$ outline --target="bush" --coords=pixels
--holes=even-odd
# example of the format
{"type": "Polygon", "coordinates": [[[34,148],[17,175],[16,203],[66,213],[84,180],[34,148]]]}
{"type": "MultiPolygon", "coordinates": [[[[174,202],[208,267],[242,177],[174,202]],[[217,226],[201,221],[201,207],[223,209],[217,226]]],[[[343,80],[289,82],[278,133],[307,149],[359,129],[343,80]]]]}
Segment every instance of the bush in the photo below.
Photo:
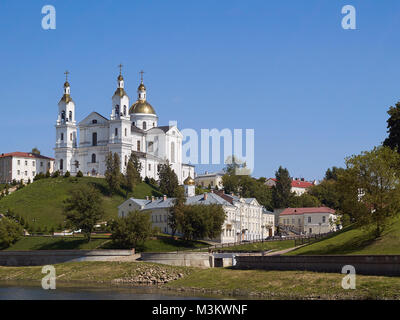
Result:
{"type": "Polygon", "coordinates": [[[79,178],[83,177],[83,173],[79,170],[76,176],[77,177],[79,178]]]}
{"type": "Polygon", "coordinates": [[[69,171],[67,171],[64,175],[65,178],[69,178],[71,175],[69,171]]]}
{"type": "Polygon", "coordinates": [[[142,212],[135,210],[137,211],[130,212],[126,218],[117,218],[112,224],[112,241],[122,248],[135,248],[138,246],[143,244],[153,233],[152,224],[150,220],[150,215],[146,212],[142,212]]]}
{"type": "Polygon", "coordinates": [[[60,171],[58,170],[54,172],[53,173],[51,176],[52,178],[56,178],[60,176],[60,171]]]}
{"type": "Polygon", "coordinates": [[[51,176],[50,172],[49,171],[48,169],[45,176],[45,178],[50,178],[51,176]]]}
{"type": "Polygon", "coordinates": [[[33,181],[37,181],[38,180],[46,178],[44,177],[46,176],[42,173],[40,173],[36,175],[33,179],[33,181]]]}
{"type": "Polygon", "coordinates": [[[3,249],[7,248],[11,245],[18,241],[23,234],[23,228],[17,223],[7,218],[3,217],[0,221],[0,248],[3,249]]]}

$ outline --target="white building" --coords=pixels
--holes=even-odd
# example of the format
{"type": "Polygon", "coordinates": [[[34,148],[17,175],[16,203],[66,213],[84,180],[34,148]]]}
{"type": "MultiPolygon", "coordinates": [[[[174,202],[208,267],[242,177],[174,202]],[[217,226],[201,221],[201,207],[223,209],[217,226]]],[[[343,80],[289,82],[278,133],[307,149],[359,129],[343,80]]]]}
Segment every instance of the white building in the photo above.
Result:
{"type": "MultiPolygon", "coordinates": [[[[274,235],[274,216],[258,203],[256,199],[252,198],[241,198],[221,193],[207,193],[200,195],[194,195],[195,181],[190,178],[185,179],[186,200],[186,204],[191,205],[201,204],[205,205],[212,204],[218,204],[222,206],[226,214],[226,218],[222,227],[222,234],[216,239],[211,240],[222,243],[230,243],[245,240],[253,240],[265,238],[274,235]]],[[[171,234],[172,230],[168,225],[168,220],[169,210],[174,204],[174,198],[168,198],[165,196],[162,198],[142,199],[129,198],[117,208],[119,217],[126,217],[131,212],[135,210],[145,210],[149,212],[154,227],[158,227],[163,233],[171,234]]]]}
{"type": "Polygon", "coordinates": [[[12,152],[14,153],[0,154],[0,183],[9,183],[14,180],[18,181],[23,180],[26,182],[30,179],[32,181],[35,176],[40,173],[44,174],[48,171],[52,174],[54,167],[54,159],[37,154],[20,152],[12,152]]]}
{"type": "MultiPolygon", "coordinates": [[[[305,179],[301,178],[294,178],[296,179],[292,179],[291,186],[291,192],[296,194],[298,197],[308,191],[309,188],[317,184],[318,183],[314,180],[313,182],[305,181],[305,179]]],[[[270,178],[266,180],[265,184],[270,187],[272,187],[276,185],[277,178],[270,178]]]]}
{"type": "Polygon", "coordinates": [[[316,207],[312,208],[288,208],[280,213],[280,224],[284,226],[290,227],[305,234],[320,234],[327,233],[331,231],[336,231],[337,229],[336,223],[337,217],[335,210],[327,207],[316,207]]]}
{"type": "Polygon", "coordinates": [[[211,173],[205,172],[204,174],[200,174],[195,176],[195,182],[197,186],[201,186],[203,188],[208,188],[209,185],[213,189],[219,189],[217,190],[223,189],[223,185],[222,178],[224,174],[222,173],[211,173]]]}
{"type": "Polygon", "coordinates": [[[143,83],[143,78],[137,90],[138,98],[130,107],[129,98],[124,88],[124,79],[120,73],[117,80],[117,88],[112,98],[110,120],[96,112],[91,113],[77,124],[75,117],[75,102],[71,99],[70,86],[67,80],[64,85],[64,94],[58,105],[58,115],[56,126],[55,168],[63,173],[67,171],[74,175],[80,170],[84,175],[97,176],[103,176],[106,170],[105,159],[109,152],[116,153],[121,157],[121,171],[125,172],[130,155],[133,151],[138,157],[142,165],[141,176],[158,179],[158,166],[168,161],[181,183],[189,176],[194,176],[194,166],[182,163],[182,135],[176,126],[158,126],[158,117],[154,109],[147,100],[146,88],[143,83]]]}

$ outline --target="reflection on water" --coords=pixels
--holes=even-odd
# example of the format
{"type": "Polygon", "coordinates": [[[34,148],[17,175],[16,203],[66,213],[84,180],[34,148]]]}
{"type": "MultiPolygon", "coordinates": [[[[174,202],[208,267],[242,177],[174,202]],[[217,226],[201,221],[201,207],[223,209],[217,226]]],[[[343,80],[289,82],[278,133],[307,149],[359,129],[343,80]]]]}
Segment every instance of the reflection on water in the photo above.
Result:
{"type": "MultiPolygon", "coordinates": [[[[137,287],[118,287],[96,286],[82,287],[84,286],[59,286],[54,290],[43,290],[40,283],[24,282],[2,282],[0,285],[0,300],[191,300],[216,299],[216,297],[197,294],[194,296],[187,294],[180,294],[155,288],[137,287]]],[[[218,297],[218,299],[223,299],[223,297],[218,297]]]]}

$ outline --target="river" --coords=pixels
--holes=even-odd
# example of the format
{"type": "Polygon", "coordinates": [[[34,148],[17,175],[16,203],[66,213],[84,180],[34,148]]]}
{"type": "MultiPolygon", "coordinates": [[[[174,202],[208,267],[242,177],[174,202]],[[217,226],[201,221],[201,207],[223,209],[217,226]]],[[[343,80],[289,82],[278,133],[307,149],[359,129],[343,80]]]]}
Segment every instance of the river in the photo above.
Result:
{"type": "Polygon", "coordinates": [[[171,291],[163,290],[155,288],[143,287],[128,287],[90,286],[83,286],[77,285],[59,286],[54,290],[43,290],[40,284],[28,282],[2,282],[0,285],[0,300],[193,300],[216,299],[233,299],[226,297],[197,294],[182,294],[171,291]]]}

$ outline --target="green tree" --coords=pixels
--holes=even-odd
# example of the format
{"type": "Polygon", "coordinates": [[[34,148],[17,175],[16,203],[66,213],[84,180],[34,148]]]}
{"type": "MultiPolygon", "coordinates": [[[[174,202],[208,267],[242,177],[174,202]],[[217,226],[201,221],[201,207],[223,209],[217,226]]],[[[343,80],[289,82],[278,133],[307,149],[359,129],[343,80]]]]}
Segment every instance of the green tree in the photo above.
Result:
{"type": "Polygon", "coordinates": [[[129,160],[127,166],[125,178],[126,182],[127,189],[131,192],[133,192],[135,186],[141,182],[141,177],[140,173],[142,168],[141,164],[136,155],[132,152],[129,160]]]}
{"type": "Polygon", "coordinates": [[[399,152],[400,152],[400,102],[397,102],[394,108],[392,105],[387,112],[389,116],[387,123],[388,133],[388,137],[384,140],[383,145],[388,147],[399,152]]]}
{"type": "Polygon", "coordinates": [[[178,178],[174,171],[170,166],[168,162],[159,166],[159,171],[158,171],[160,183],[160,192],[161,192],[169,197],[175,197],[179,185],[178,178]]]}
{"type": "Polygon", "coordinates": [[[104,212],[101,194],[92,186],[88,185],[84,185],[72,190],[69,198],[64,201],[64,214],[69,225],[76,230],[81,229],[88,242],[91,240],[91,234],[94,229],[94,227],[99,220],[103,218],[104,212]]]}
{"type": "Polygon", "coordinates": [[[172,231],[172,235],[174,236],[179,227],[179,222],[183,220],[181,220],[184,213],[185,204],[186,200],[184,188],[180,186],[177,189],[176,193],[176,197],[174,201],[174,206],[169,210],[168,221],[168,225],[171,229],[172,231]]]}
{"type": "Polygon", "coordinates": [[[23,234],[23,228],[16,222],[8,218],[4,217],[0,219],[0,248],[3,249],[7,248],[11,245],[18,241],[23,234]]]}
{"type": "Polygon", "coordinates": [[[119,156],[116,152],[113,156],[112,152],[109,152],[106,157],[106,165],[105,178],[109,188],[110,195],[114,194],[115,193],[119,190],[121,182],[120,160],[119,156]]]}
{"type": "Polygon", "coordinates": [[[141,245],[151,236],[153,231],[149,213],[145,211],[139,211],[135,210],[135,211],[129,213],[127,217],[120,217],[113,221],[112,226],[112,238],[113,242],[122,248],[136,248],[141,245]]]}
{"type": "Polygon", "coordinates": [[[290,207],[295,208],[303,208],[318,207],[322,204],[321,203],[318,198],[306,192],[299,196],[295,196],[291,197],[290,202],[290,207]]]}
{"type": "Polygon", "coordinates": [[[343,212],[349,214],[359,226],[370,228],[374,228],[376,237],[379,237],[393,216],[398,215],[400,211],[400,155],[388,147],[376,147],[371,151],[362,152],[360,155],[355,155],[346,159],[346,169],[343,173],[339,175],[338,183],[339,191],[343,198],[343,212]]]}
{"type": "Polygon", "coordinates": [[[335,167],[329,168],[328,168],[325,174],[325,180],[332,180],[337,181],[338,179],[339,174],[342,173],[344,169],[343,168],[339,168],[334,166],[335,167]]]}
{"type": "Polygon", "coordinates": [[[308,191],[309,194],[315,197],[320,201],[322,205],[337,210],[341,208],[341,204],[342,200],[340,193],[338,191],[338,184],[336,180],[331,179],[329,180],[324,180],[317,185],[311,187],[308,191]]]}
{"type": "Polygon", "coordinates": [[[290,201],[292,196],[291,191],[291,186],[292,180],[287,169],[280,166],[278,170],[275,174],[276,180],[276,185],[272,189],[273,203],[275,208],[286,208],[290,206],[290,201]]]}
{"type": "Polygon", "coordinates": [[[222,233],[222,226],[225,220],[225,213],[221,205],[211,204],[213,205],[185,205],[183,209],[183,215],[179,217],[179,230],[183,235],[184,240],[204,239],[207,238],[212,239],[217,238],[222,233]]]}

